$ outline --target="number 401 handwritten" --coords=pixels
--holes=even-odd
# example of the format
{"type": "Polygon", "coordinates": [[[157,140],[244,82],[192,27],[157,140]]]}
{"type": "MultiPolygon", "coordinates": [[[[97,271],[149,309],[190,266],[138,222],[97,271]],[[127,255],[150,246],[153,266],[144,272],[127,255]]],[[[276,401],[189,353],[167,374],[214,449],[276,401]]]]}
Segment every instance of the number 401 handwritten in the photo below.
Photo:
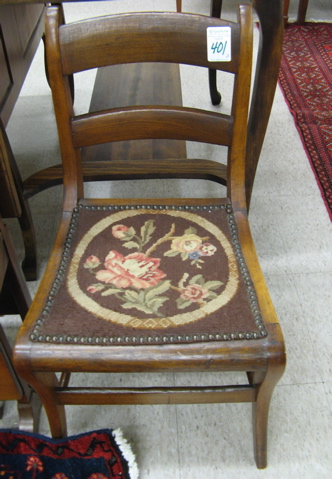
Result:
{"type": "Polygon", "coordinates": [[[212,43],[211,48],[211,49],[215,55],[215,53],[220,53],[223,55],[224,55],[227,47],[227,41],[223,42],[216,42],[212,43]]]}

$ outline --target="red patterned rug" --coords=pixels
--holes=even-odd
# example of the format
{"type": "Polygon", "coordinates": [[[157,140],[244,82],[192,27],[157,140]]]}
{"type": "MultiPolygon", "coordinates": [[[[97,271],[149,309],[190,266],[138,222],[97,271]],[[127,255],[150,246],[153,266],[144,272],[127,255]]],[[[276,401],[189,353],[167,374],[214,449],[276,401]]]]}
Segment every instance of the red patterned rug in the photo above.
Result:
{"type": "Polygon", "coordinates": [[[95,431],[57,440],[46,437],[42,435],[13,430],[0,430],[0,477],[6,479],[138,479],[138,472],[134,457],[129,446],[123,438],[120,431],[103,430],[95,431]]]}
{"type": "Polygon", "coordinates": [[[318,23],[307,23],[303,25],[289,24],[285,30],[283,52],[279,77],[279,81],[301,137],[328,211],[332,221],[332,24],[318,23]]]}

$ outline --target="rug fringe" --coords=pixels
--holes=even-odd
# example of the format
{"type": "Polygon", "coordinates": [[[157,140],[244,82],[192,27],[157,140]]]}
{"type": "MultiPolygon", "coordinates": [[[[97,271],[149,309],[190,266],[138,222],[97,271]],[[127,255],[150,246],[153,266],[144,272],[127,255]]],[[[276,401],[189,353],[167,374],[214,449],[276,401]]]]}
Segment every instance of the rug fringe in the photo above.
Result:
{"type": "Polygon", "coordinates": [[[130,445],[123,436],[122,429],[117,429],[112,431],[113,437],[114,435],[115,440],[128,464],[130,476],[130,479],[139,479],[139,472],[135,456],[132,450],[130,445]]]}
{"type": "MultiPolygon", "coordinates": [[[[326,19],[319,19],[311,17],[307,17],[309,18],[306,18],[305,23],[332,23],[332,21],[326,19]]],[[[288,23],[296,23],[297,21],[297,16],[291,15],[289,15],[288,23]]]]}

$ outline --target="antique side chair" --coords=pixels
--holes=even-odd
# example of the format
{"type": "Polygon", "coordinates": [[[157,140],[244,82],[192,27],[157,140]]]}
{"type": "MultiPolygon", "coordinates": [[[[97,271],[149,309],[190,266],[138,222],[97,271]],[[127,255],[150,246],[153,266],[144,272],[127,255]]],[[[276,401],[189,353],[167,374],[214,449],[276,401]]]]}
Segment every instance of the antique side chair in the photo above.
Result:
{"type": "Polygon", "coordinates": [[[47,412],[52,435],[57,438],[66,435],[65,405],[249,402],[253,403],[253,430],[256,462],[259,469],[267,466],[267,421],[271,395],[284,370],[285,360],[283,337],[258,261],[248,223],[245,187],[245,157],[252,54],[252,13],[250,5],[239,6],[238,23],[192,14],[162,13],[134,13],[109,16],[63,25],[58,7],[48,8],[46,23],[47,60],[63,162],[64,188],[62,219],[49,263],[15,346],[15,363],[19,372],[37,391],[47,412]],[[139,62],[160,62],[186,64],[225,71],[234,76],[231,114],[227,114],[180,106],[139,106],[101,110],[78,116],[74,114],[68,78],[74,73],[108,65],[139,62]],[[164,139],[193,141],[227,146],[228,152],[227,165],[207,159],[109,161],[114,170],[113,179],[144,178],[201,178],[227,185],[227,197],[215,199],[97,199],[85,198],[80,149],[96,144],[139,139],[164,139]],[[70,373],[113,373],[194,372],[226,371],[247,373],[245,384],[181,387],[147,387],[137,388],[91,387],[84,381],[81,387],[69,386],[70,373]],[[212,34],[223,32],[231,42],[230,57],[220,57],[217,62],[208,60],[207,50],[222,50],[224,40],[208,43],[207,28],[212,28],[212,34]]]}

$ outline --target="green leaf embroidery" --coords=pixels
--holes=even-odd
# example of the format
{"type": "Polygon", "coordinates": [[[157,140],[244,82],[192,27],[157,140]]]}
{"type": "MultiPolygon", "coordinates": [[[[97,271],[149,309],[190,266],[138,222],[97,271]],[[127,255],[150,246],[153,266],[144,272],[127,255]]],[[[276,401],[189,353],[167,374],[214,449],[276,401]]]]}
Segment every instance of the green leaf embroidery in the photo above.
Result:
{"type": "Polygon", "coordinates": [[[148,307],[151,308],[152,311],[157,312],[160,307],[164,304],[164,302],[168,300],[169,298],[165,296],[159,296],[159,297],[151,299],[147,304],[148,307]]]}
{"type": "Polygon", "coordinates": [[[98,283],[97,283],[90,285],[90,287],[88,288],[88,292],[90,288],[95,289],[95,291],[91,291],[90,289],[90,292],[100,292],[105,289],[106,286],[104,284],[98,283]]]}
{"type": "Polygon", "coordinates": [[[140,247],[139,243],[138,243],[134,241],[129,241],[125,243],[124,244],[123,246],[129,249],[138,248],[140,247]]]}
{"type": "Polygon", "coordinates": [[[92,270],[93,269],[99,266],[100,266],[101,263],[95,262],[97,263],[88,263],[90,264],[84,263],[83,266],[84,268],[92,270]]]}
{"type": "Polygon", "coordinates": [[[127,301],[135,303],[138,301],[138,296],[139,296],[137,292],[135,291],[130,290],[126,290],[124,296],[127,301]]]}
{"type": "Polygon", "coordinates": [[[191,305],[192,303],[192,301],[190,300],[186,300],[180,297],[181,298],[177,298],[176,302],[179,309],[183,309],[191,305]]]}
{"type": "Polygon", "coordinates": [[[108,296],[119,293],[122,293],[122,290],[120,289],[115,288],[113,289],[114,288],[110,288],[100,294],[103,296],[108,296]]]}
{"type": "Polygon", "coordinates": [[[132,239],[135,235],[136,233],[134,228],[132,227],[131,227],[123,234],[125,235],[121,238],[119,239],[122,241],[128,241],[132,239]]]}
{"type": "Polygon", "coordinates": [[[178,255],[179,254],[181,253],[178,251],[173,250],[169,250],[165,252],[164,255],[165,256],[170,257],[174,257],[178,255]]]}
{"type": "Polygon", "coordinates": [[[200,274],[198,274],[191,278],[191,281],[190,279],[189,284],[193,284],[204,285],[205,281],[202,275],[200,274]]]}
{"type": "Polygon", "coordinates": [[[220,281],[208,281],[204,284],[204,288],[208,290],[215,290],[222,286],[224,284],[220,281]]]}
{"type": "Polygon", "coordinates": [[[149,220],[145,222],[146,223],[142,226],[141,230],[142,244],[146,244],[151,238],[151,236],[155,230],[154,222],[153,220],[149,220]]]}
{"type": "Polygon", "coordinates": [[[208,298],[212,300],[213,299],[217,298],[219,295],[217,293],[211,292],[210,291],[208,298]]]}
{"type": "Polygon", "coordinates": [[[189,228],[185,230],[185,234],[189,235],[190,234],[195,234],[196,236],[197,232],[197,229],[193,227],[189,227],[189,228]]]}
{"type": "Polygon", "coordinates": [[[154,297],[159,295],[167,291],[170,287],[170,282],[171,281],[167,280],[165,281],[159,282],[157,286],[151,287],[145,290],[145,299],[147,302],[154,298],[154,297]]]}
{"type": "Polygon", "coordinates": [[[145,290],[141,290],[138,294],[138,299],[137,297],[138,302],[140,302],[142,304],[146,303],[145,302],[145,290]]]}

